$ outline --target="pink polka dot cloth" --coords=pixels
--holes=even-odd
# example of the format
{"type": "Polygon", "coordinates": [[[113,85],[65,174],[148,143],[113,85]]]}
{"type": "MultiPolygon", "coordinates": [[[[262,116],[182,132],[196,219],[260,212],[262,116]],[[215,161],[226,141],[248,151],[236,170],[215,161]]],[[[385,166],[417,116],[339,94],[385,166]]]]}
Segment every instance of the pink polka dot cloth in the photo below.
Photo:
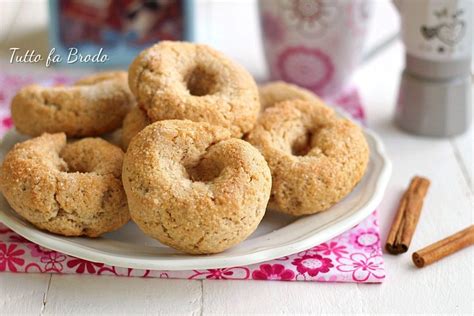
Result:
{"type": "MultiPolygon", "coordinates": [[[[52,273],[75,274],[110,275],[132,277],[172,278],[187,279],[264,280],[297,281],[336,282],[381,283],[385,277],[385,272],[376,212],[374,211],[368,218],[348,231],[326,242],[296,254],[257,264],[227,268],[185,271],[163,271],[123,268],[87,261],[44,248],[27,240],[0,223],[0,271],[31,273],[52,273]]],[[[0,138],[13,126],[9,109],[11,99],[22,86],[35,82],[45,85],[69,84],[73,79],[65,76],[56,75],[45,77],[0,74],[0,138]]],[[[357,120],[364,121],[364,113],[357,90],[352,88],[330,101],[352,115],[357,120]]]]}

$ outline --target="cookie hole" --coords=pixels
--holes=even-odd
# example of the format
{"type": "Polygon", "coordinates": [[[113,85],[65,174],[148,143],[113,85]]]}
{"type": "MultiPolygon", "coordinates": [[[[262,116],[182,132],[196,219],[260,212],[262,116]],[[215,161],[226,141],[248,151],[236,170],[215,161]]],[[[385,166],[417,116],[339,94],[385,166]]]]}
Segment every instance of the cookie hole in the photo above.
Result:
{"type": "Polygon", "coordinates": [[[89,173],[94,174],[99,174],[103,175],[111,173],[105,167],[107,163],[102,160],[100,152],[99,143],[90,142],[94,140],[83,139],[78,141],[66,144],[59,153],[59,157],[65,166],[65,170],[61,170],[70,173],[77,173],[77,172],[85,174],[89,173]]]}
{"type": "Polygon", "coordinates": [[[217,84],[217,75],[208,69],[201,66],[195,66],[185,77],[185,84],[187,89],[192,96],[203,96],[210,95],[216,92],[217,84]]]}
{"type": "Polygon", "coordinates": [[[223,169],[221,165],[210,159],[205,158],[200,160],[198,164],[193,166],[184,166],[189,176],[189,179],[195,182],[210,182],[219,177],[223,169]]]}
{"type": "Polygon", "coordinates": [[[293,141],[291,145],[291,149],[292,155],[297,156],[304,156],[308,154],[311,150],[312,148],[311,143],[313,135],[311,132],[307,131],[306,133],[298,137],[293,141]]]}
{"type": "Polygon", "coordinates": [[[90,171],[86,167],[85,163],[78,163],[78,161],[71,161],[69,158],[71,157],[63,156],[60,153],[60,158],[64,161],[64,165],[59,166],[59,170],[63,172],[72,173],[78,173],[76,172],[83,173],[87,173],[90,171]]]}
{"type": "Polygon", "coordinates": [[[112,189],[110,189],[110,188],[103,192],[101,200],[101,208],[104,209],[113,202],[114,193],[112,189]]]}

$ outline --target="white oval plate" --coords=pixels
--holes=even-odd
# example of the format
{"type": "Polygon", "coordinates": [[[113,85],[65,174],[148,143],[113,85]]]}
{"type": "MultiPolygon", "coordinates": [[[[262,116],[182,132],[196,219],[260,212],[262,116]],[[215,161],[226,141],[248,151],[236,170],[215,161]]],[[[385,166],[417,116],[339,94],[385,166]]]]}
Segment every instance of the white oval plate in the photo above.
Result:
{"type": "MultiPolygon", "coordinates": [[[[295,218],[274,212],[269,210],[256,231],[248,239],[236,246],[220,254],[196,256],[184,254],[145,236],[134,223],[130,222],[118,231],[106,234],[97,239],[64,237],[39,230],[21,218],[14,212],[0,193],[0,221],[17,233],[29,240],[42,246],[73,256],[95,262],[121,267],[141,269],[166,270],[183,270],[220,268],[252,264],[296,253],[326,241],[348,230],[366,218],[380,204],[391,173],[391,164],[378,137],[368,129],[364,129],[371,153],[368,168],[362,180],[348,196],[325,212],[299,218],[295,218]]],[[[11,130],[5,137],[0,147],[0,162],[13,144],[28,139],[11,130]]]]}

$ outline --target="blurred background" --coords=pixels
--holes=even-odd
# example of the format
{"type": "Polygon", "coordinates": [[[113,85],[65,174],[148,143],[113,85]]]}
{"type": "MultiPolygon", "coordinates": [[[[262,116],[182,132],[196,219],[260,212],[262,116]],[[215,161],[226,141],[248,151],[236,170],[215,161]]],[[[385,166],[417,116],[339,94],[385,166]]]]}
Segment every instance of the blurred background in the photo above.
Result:
{"type": "Polygon", "coordinates": [[[472,88],[472,0],[243,0],[16,0],[1,0],[0,19],[0,65],[3,73],[26,74],[55,72],[75,76],[105,68],[126,69],[131,60],[142,50],[160,40],[185,40],[207,44],[227,55],[248,69],[258,82],[270,80],[284,80],[308,89],[330,102],[342,96],[355,85],[361,87],[365,81],[365,90],[375,90],[389,80],[394,82],[399,91],[391,99],[395,109],[395,119],[401,128],[414,134],[439,137],[453,136],[465,132],[470,125],[472,108],[471,92],[472,88]],[[70,64],[62,63],[46,68],[44,62],[32,63],[10,62],[13,47],[18,49],[20,55],[33,51],[45,58],[52,49],[65,58],[71,46],[77,48],[77,54],[108,54],[109,60],[104,63],[90,62],[70,64]],[[361,77],[358,70],[373,59],[378,57],[389,48],[392,53],[371,76],[370,80],[361,77]]]}
{"type": "MultiPolygon", "coordinates": [[[[166,38],[180,37],[188,31],[188,37],[194,41],[209,44],[228,55],[243,65],[259,80],[266,78],[267,72],[262,45],[259,21],[257,0],[191,0],[189,1],[180,1],[184,19],[182,34],[170,32],[166,34],[153,34],[148,37],[159,36],[166,38]]],[[[70,30],[77,26],[70,23],[60,24],[61,17],[56,15],[51,16],[48,0],[2,0],[0,14],[0,64],[5,71],[21,71],[18,64],[10,65],[7,61],[10,56],[9,48],[16,47],[24,49],[34,49],[42,55],[47,55],[51,47],[49,39],[55,39],[55,44],[66,26],[70,30]]],[[[399,21],[398,14],[391,1],[386,0],[373,1],[372,17],[369,30],[364,46],[364,55],[367,59],[376,50],[393,39],[399,30],[399,21]]],[[[137,5],[136,1],[119,1],[122,12],[127,12],[129,18],[142,21],[146,20],[148,12],[152,12],[153,6],[137,5]]],[[[83,6],[93,6],[106,8],[110,0],[82,1],[83,6]]],[[[70,11],[87,16],[88,12],[82,12],[76,8],[70,6],[62,9],[66,13],[70,11]]],[[[28,65],[28,71],[44,70],[44,64],[28,65]]],[[[67,67],[61,71],[72,72],[80,72],[84,70],[76,67],[67,67]]],[[[133,54],[138,51],[130,44],[129,53],[133,54]]],[[[58,6],[57,1],[52,1],[53,6],[58,6]]],[[[171,1],[156,1],[165,4],[171,1]]],[[[171,20],[178,20],[175,15],[171,20]]],[[[69,38],[75,34],[71,31],[69,38]]],[[[177,28],[172,24],[170,29],[177,28]]],[[[145,38],[142,43],[148,44],[145,38]]],[[[75,1],[66,1],[67,4],[75,1]]],[[[109,35],[112,39],[114,34],[109,35]]],[[[177,12],[171,14],[181,14],[177,12]]],[[[96,66],[90,64],[86,66],[96,66]]]]}

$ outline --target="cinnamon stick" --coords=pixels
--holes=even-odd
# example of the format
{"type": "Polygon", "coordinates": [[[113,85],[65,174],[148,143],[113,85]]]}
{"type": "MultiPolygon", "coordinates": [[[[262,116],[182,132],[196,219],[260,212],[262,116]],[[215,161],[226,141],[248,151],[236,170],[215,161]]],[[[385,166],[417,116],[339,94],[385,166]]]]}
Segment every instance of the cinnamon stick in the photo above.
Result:
{"type": "Polygon", "coordinates": [[[421,268],[432,263],[437,261],[447,256],[464,248],[474,244],[474,225],[472,225],[457,233],[439,241],[422,249],[418,251],[413,253],[412,258],[414,263],[417,267],[421,268]]]}
{"type": "Polygon", "coordinates": [[[423,200],[428,190],[430,182],[427,178],[416,176],[411,181],[409,187],[405,192],[399,204],[396,215],[391,227],[386,244],[386,250],[392,254],[398,254],[406,252],[408,249],[418,222],[423,204],[423,200]]]}

